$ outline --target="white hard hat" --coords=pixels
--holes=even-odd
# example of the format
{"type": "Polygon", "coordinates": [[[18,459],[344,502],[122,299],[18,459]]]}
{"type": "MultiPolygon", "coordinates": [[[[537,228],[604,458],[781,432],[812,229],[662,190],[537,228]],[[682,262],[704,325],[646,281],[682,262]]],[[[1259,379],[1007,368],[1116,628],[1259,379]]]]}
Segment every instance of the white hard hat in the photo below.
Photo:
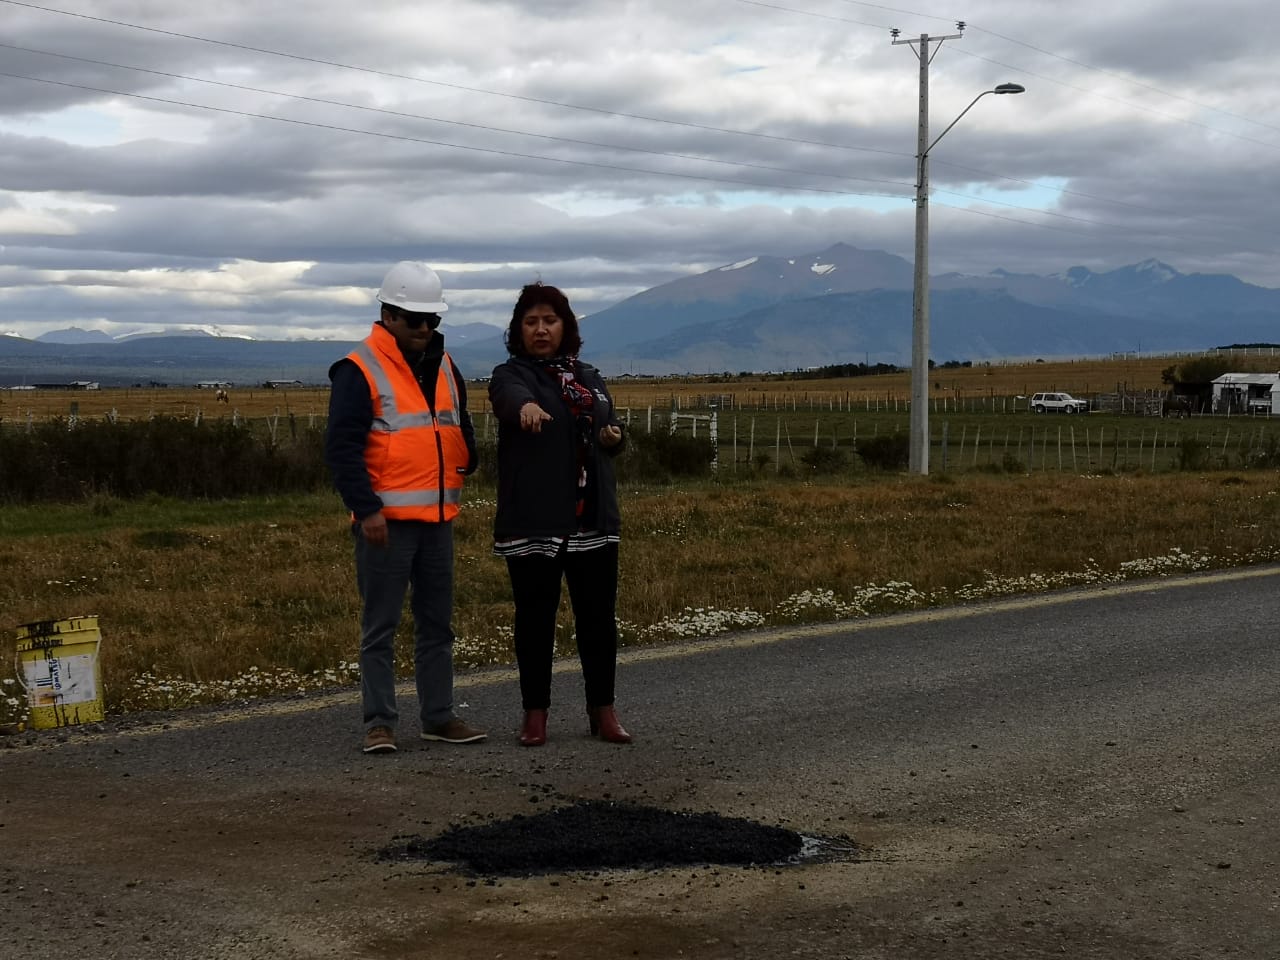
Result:
{"type": "Polygon", "coordinates": [[[402,261],[391,268],[386,275],[377,296],[379,302],[412,312],[443,313],[449,308],[442,298],[442,283],[435,271],[424,264],[412,261],[402,261]]]}

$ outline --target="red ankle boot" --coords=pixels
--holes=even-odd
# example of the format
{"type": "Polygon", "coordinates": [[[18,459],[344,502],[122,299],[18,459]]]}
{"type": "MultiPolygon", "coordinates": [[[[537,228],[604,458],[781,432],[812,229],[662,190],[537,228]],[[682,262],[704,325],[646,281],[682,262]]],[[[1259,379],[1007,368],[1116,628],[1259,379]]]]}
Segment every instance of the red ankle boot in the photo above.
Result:
{"type": "Polygon", "coordinates": [[[544,745],[547,739],[546,732],[548,713],[546,709],[525,710],[519,741],[522,746],[531,747],[544,745]]]}
{"type": "Polygon", "coordinates": [[[591,734],[607,742],[623,744],[632,743],[632,737],[621,725],[617,717],[614,707],[612,705],[601,707],[587,707],[591,734]]]}

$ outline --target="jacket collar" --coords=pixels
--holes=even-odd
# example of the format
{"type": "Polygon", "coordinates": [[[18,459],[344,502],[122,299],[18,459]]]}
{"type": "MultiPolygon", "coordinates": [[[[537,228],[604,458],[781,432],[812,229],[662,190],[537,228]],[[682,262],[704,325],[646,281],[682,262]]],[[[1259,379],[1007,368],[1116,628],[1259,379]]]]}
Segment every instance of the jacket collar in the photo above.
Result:
{"type": "Polygon", "coordinates": [[[382,353],[401,357],[412,370],[424,362],[439,362],[444,356],[444,336],[438,329],[429,342],[426,351],[418,353],[401,350],[393,334],[379,322],[374,322],[370,338],[375,347],[382,353]]]}

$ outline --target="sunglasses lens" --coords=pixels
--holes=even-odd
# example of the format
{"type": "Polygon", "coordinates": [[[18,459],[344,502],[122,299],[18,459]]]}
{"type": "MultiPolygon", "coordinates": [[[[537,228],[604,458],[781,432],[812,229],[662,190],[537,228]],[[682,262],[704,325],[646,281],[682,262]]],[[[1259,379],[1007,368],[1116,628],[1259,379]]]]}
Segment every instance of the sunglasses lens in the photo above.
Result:
{"type": "Polygon", "coordinates": [[[434,330],[439,326],[441,318],[437,314],[427,313],[420,313],[402,312],[401,315],[407,327],[414,330],[419,329],[425,324],[429,329],[434,330]]]}

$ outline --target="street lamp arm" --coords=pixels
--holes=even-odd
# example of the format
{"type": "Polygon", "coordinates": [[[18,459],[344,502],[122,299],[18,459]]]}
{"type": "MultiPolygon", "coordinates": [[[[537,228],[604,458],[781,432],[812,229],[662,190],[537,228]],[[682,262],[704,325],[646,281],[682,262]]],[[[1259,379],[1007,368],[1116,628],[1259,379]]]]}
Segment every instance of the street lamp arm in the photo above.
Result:
{"type": "Polygon", "coordinates": [[[1025,92],[1025,88],[1020,84],[1008,82],[1002,83],[991,89],[980,93],[974,99],[929,145],[924,152],[925,157],[936,145],[982,97],[988,94],[996,94],[1000,95],[1011,94],[1017,94],[1025,92]]]}
{"type": "Polygon", "coordinates": [[[969,111],[981,98],[996,91],[994,89],[981,92],[929,145],[924,152],[926,156],[937,144],[969,111]]]}

